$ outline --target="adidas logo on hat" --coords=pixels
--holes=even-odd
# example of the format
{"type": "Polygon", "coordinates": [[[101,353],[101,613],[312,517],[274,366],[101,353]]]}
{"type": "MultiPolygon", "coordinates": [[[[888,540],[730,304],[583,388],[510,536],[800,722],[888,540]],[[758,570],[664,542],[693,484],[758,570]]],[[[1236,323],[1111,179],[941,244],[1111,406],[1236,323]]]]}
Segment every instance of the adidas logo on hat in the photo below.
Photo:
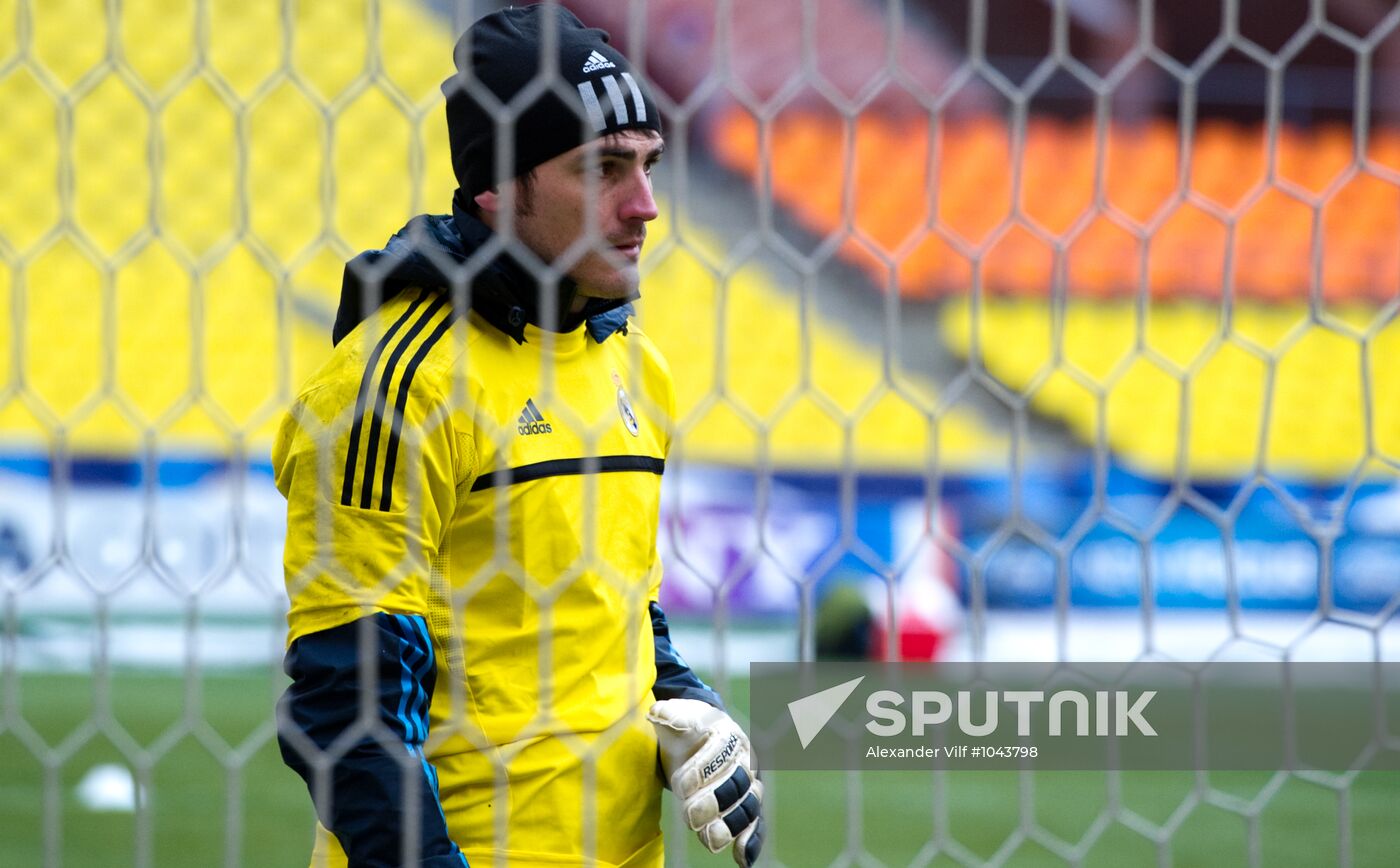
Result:
{"type": "Polygon", "coordinates": [[[582,73],[588,74],[600,69],[611,68],[616,68],[616,64],[603,55],[599,51],[593,50],[582,69],[582,73]]]}

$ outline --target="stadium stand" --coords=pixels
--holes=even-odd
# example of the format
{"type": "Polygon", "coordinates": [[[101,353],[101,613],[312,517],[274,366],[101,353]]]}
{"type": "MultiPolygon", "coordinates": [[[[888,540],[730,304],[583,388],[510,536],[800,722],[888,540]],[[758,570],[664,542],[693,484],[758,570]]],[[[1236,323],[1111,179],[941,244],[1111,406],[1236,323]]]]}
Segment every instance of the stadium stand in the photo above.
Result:
{"type": "Polygon", "coordinates": [[[1094,123],[1030,117],[1018,148],[1017,133],[1000,118],[972,118],[938,125],[874,112],[861,113],[850,128],[826,112],[797,111],[780,115],[763,130],[749,113],[731,108],[713,124],[710,142],[724,164],[762,185],[816,236],[841,235],[843,256],[866,272],[872,284],[908,298],[942,302],[943,336],[953,350],[1032,399],[1031,406],[1091,445],[1102,435],[1112,452],[1153,475],[1238,478],[1258,470],[1288,476],[1339,478],[1365,468],[1368,455],[1395,456],[1400,448],[1400,383],[1387,366],[1400,331],[1386,312],[1400,285],[1400,130],[1380,129],[1359,145],[1348,128],[1280,128],[1272,156],[1267,130],[1219,121],[1202,122],[1183,153],[1179,128],[1166,121],[1110,127],[1100,145],[1094,123]],[[975,320],[967,294],[980,283],[983,295],[975,320]],[[1132,299],[1146,297],[1142,314],[1132,299]]]}
{"type": "MultiPolygon", "coordinates": [[[[285,27],[280,3],[211,2],[202,21],[162,3],[136,1],[122,5],[118,51],[107,57],[104,19],[82,2],[45,3],[32,17],[32,51],[19,54],[0,84],[0,94],[17,119],[0,130],[0,159],[18,188],[0,204],[0,239],[5,299],[15,312],[14,352],[0,359],[0,434],[7,442],[43,446],[62,430],[70,450],[126,450],[143,441],[148,426],[164,447],[228,451],[236,438],[261,452],[291,391],[318,365],[328,349],[324,319],[333,309],[342,263],[357,248],[379,243],[409,209],[452,188],[450,167],[423,154],[446,151],[440,116],[440,57],[450,56],[451,34],[414,3],[383,3],[378,45],[367,45],[366,5],[300,7],[293,28],[285,27]],[[284,48],[297,64],[292,72],[280,69],[284,48]]],[[[26,26],[23,6],[5,16],[26,26]]]]}
{"type": "MultiPolygon", "coordinates": [[[[1369,316],[1400,284],[1400,132],[1380,129],[1360,148],[1346,128],[1282,126],[1271,157],[1266,130],[1218,121],[1202,123],[1183,155],[1180,131],[1165,121],[1111,127],[1100,144],[1092,122],[1030,117],[1016,174],[1005,171],[1017,151],[1011,127],[988,116],[962,117],[933,128],[888,104],[861,113],[850,134],[832,114],[802,108],[779,115],[761,146],[757,121],[731,104],[707,129],[720,162],[756,180],[766,146],[773,196],[815,234],[845,233],[844,256],[910,299],[964,297],[977,276],[991,297],[982,302],[976,359],[1012,389],[1033,391],[1032,407],[1094,443],[1102,413],[1107,445],[1139,467],[1166,474],[1183,461],[1193,474],[1236,475],[1256,467],[1328,477],[1350,472],[1370,450],[1360,402],[1343,403],[1320,424],[1316,394],[1340,401],[1371,388],[1373,449],[1394,455],[1400,383],[1381,363],[1397,329],[1369,316]],[[1058,244],[1064,246],[1065,367],[1037,380],[1056,357],[1049,306],[1058,244]],[[1306,328],[1302,301],[1316,288],[1340,329],[1306,328]],[[1226,329],[1212,303],[1225,285],[1240,304],[1226,329]],[[1145,280],[1153,301],[1145,322],[1126,301],[1145,280]],[[1189,433],[1178,447],[1183,385],[1189,386],[1189,433]],[[1156,353],[1129,359],[1140,329],[1156,353]],[[856,183],[846,188],[846,148],[856,183]]],[[[208,21],[172,20],[163,5],[125,3],[120,62],[103,59],[104,32],[84,27],[82,3],[47,4],[33,22],[33,53],[0,78],[0,97],[14,110],[0,137],[10,193],[0,201],[0,292],[23,324],[0,357],[0,430],[8,441],[43,446],[61,429],[71,449],[135,448],[152,428],[159,442],[180,448],[261,448],[290,393],[323,358],[343,259],[382,240],[404,215],[436,206],[451,183],[439,117],[439,58],[451,50],[448,30],[413,3],[387,3],[373,32],[361,14],[331,14],[316,5],[298,11],[292,57],[316,59],[279,72],[283,29],[280,5],[211,3],[208,21]],[[199,29],[198,41],[170,36],[199,29]]],[[[974,467],[1000,439],[966,411],[940,412],[933,387],[912,377],[885,387],[880,354],[801,306],[762,263],[726,267],[718,240],[689,225],[680,236],[658,227],[646,262],[654,285],[666,286],[666,305],[643,305],[644,326],[671,352],[689,429],[684,447],[696,457],[752,464],[763,447],[777,464],[830,466],[848,456],[866,466],[915,467],[928,463],[930,418],[937,418],[940,461],[974,467]],[[761,326],[741,310],[783,311],[761,326]]],[[[966,300],[942,311],[944,340],[968,359],[975,350],[966,300]]],[[[832,60],[840,88],[850,92],[870,70],[832,60]]],[[[741,15],[738,39],[763,28],[741,15]]]]}
{"type": "Polygon", "coordinates": [[[896,369],[888,380],[880,351],[851,337],[776,283],[769,270],[753,262],[727,266],[722,246],[710,232],[687,225],[677,234],[665,209],[649,235],[646,284],[651,294],[641,304],[642,324],[666,351],[675,375],[682,423],[680,448],[686,456],[753,467],[762,456],[772,464],[790,467],[835,467],[847,460],[869,470],[918,470],[929,465],[935,453],[944,466],[971,469],[1006,455],[1006,436],[987,427],[975,414],[959,405],[948,408],[928,382],[896,369]]]}
{"type": "MultiPolygon", "coordinates": [[[[103,27],[91,26],[88,3],[45,3],[33,19],[33,50],[0,77],[0,93],[10,118],[0,130],[0,161],[9,191],[0,201],[0,304],[16,313],[0,322],[0,344],[15,351],[0,354],[0,439],[10,446],[43,450],[62,434],[67,448],[81,453],[133,451],[149,440],[161,451],[245,452],[259,458],[290,395],[325,358],[343,262],[361,248],[377,246],[413,212],[442,209],[452,188],[438,86],[453,42],[447,25],[413,2],[350,5],[210,2],[207,21],[157,2],[124,2],[117,60],[106,59],[103,27]],[[290,72],[279,65],[284,49],[294,58],[290,72]]],[[[796,298],[756,262],[718,278],[719,244],[699,226],[678,235],[663,226],[653,232],[644,264],[665,304],[643,305],[645,327],[668,353],[676,372],[688,455],[747,465],[760,453],[778,464],[831,466],[847,455],[871,467],[924,468],[935,436],[941,461],[967,464],[1001,441],[965,410],[939,408],[930,385],[901,377],[898,391],[886,385],[880,351],[853,340],[818,312],[803,315],[796,298]]]]}
{"type": "Polygon", "coordinates": [[[1049,418],[1060,420],[1083,442],[1097,444],[1101,428],[1106,446],[1131,465],[1163,478],[1175,475],[1179,464],[1191,478],[1235,479],[1258,470],[1280,477],[1344,478],[1367,467],[1367,455],[1400,456],[1400,373],[1384,362],[1400,353],[1400,324],[1359,303],[1337,310],[1337,330],[1307,325],[1306,308],[1298,303],[1238,306],[1228,329],[1222,326],[1220,309],[1200,303],[1152,305],[1143,320],[1132,302],[1075,302],[1065,307],[1062,342],[1052,342],[1052,309],[1047,304],[1012,298],[989,298],[981,304],[973,330],[968,300],[951,302],[943,316],[943,336],[959,354],[976,359],[1006,385],[1031,397],[1031,406],[1049,418]],[[1136,351],[1140,327],[1145,350],[1136,351]]]}
{"type": "Polygon", "coordinates": [[[1039,298],[1051,289],[1053,246],[1064,246],[1070,294],[1107,297],[1136,293],[1146,250],[1149,287],[1155,298],[1216,297],[1229,285],[1237,296],[1274,300],[1305,297],[1314,283],[1312,241],[1314,220],[1321,219],[1322,291],[1326,299],[1384,301],[1394,296],[1400,280],[1400,130],[1377,130],[1363,149],[1356,145],[1349,130],[1332,126],[1279,130],[1275,169],[1270,175],[1267,131],[1223,122],[1202,123],[1183,155],[1178,128],[1168,121],[1109,128],[1103,144],[1101,178],[1096,124],[1035,117],[1027,122],[1019,161],[1012,144],[1016,131],[999,118],[984,117],[933,126],[927,120],[865,112],[856,119],[849,146],[845,121],[827,111],[781,114],[766,130],[771,158],[764,157],[759,124],[749,113],[734,108],[717,121],[710,141],[722,163],[756,180],[767,163],[774,196],[818,236],[844,230],[851,234],[844,251],[881,287],[891,281],[910,298],[965,294],[973,257],[983,260],[983,284],[991,291],[1039,298]],[[847,164],[856,177],[854,202],[843,202],[847,164]],[[1226,243],[1234,247],[1234,269],[1226,274],[1226,243]]]}

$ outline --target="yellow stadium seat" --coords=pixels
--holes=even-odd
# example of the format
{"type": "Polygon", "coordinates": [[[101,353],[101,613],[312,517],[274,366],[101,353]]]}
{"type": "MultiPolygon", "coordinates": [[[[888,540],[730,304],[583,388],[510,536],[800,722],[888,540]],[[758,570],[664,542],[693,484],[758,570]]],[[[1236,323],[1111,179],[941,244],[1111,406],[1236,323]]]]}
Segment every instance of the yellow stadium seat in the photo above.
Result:
{"type": "MultiPolygon", "coordinates": [[[[0,131],[0,157],[14,170],[0,209],[0,309],[13,310],[12,293],[23,292],[21,320],[0,319],[0,346],[22,339],[19,369],[0,352],[0,443],[41,450],[60,438],[76,452],[130,455],[152,436],[160,449],[264,455],[282,408],[329,352],[329,318],[338,299],[342,263],[360,249],[378,246],[414,212],[446,210],[453,187],[438,89],[453,49],[448,27],[408,0],[379,1],[373,30],[367,2],[286,5],[279,0],[211,0],[203,27],[185,4],[134,0],[121,4],[122,70],[106,69],[105,3],[71,1],[34,4],[34,68],[22,66],[0,82],[8,119],[0,131]],[[69,142],[57,121],[56,91],[85,81],[69,142]],[[66,159],[74,167],[71,211],[56,180],[66,159]],[[206,44],[209,66],[195,66],[200,42],[206,44]]],[[[915,469],[927,466],[935,435],[940,461],[953,464],[980,461],[1003,440],[964,410],[937,410],[931,386],[908,378],[887,384],[879,352],[814,315],[804,326],[794,299],[762,268],[750,265],[717,282],[700,262],[718,263],[718,244],[697,228],[673,236],[686,244],[664,250],[668,227],[655,230],[645,261],[660,303],[644,304],[645,326],[671,358],[680,392],[687,454],[745,465],[763,457],[795,466],[836,465],[851,455],[864,466],[915,469]]],[[[889,129],[863,128],[862,142],[885,141],[889,129]]],[[[799,123],[795,135],[820,138],[826,131],[799,123]]],[[[839,190],[822,208],[828,218],[840,211],[839,190]]],[[[884,240],[891,229],[874,225],[871,233],[884,240]]]]}
{"type": "Polygon", "coordinates": [[[380,244],[415,207],[443,211],[454,186],[441,127],[439,83],[451,51],[451,34],[415,2],[382,2],[373,34],[366,3],[285,5],[278,0],[212,0],[202,29],[188,4],[135,0],[120,4],[120,55],[106,68],[106,4],[92,0],[33,4],[32,60],[0,81],[8,121],[0,129],[0,153],[17,184],[0,197],[0,301],[11,311],[11,293],[23,291],[22,318],[4,326],[26,348],[14,370],[9,353],[0,354],[0,439],[8,444],[43,449],[61,433],[70,449],[127,455],[152,434],[162,448],[228,450],[240,440],[256,454],[264,452],[281,409],[329,350],[328,321],[338,295],[341,264],[357,249],[380,244]],[[57,95],[76,86],[71,137],[57,120],[57,95]],[[72,166],[71,206],[64,198],[59,167],[72,166]],[[323,313],[308,318],[290,303],[292,293],[323,313]],[[210,63],[197,68],[194,48],[204,41],[210,63]],[[290,39],[294,64],[283,68],[283,47],[290,39]],[[383,66],[365,64],[372,48],[383,66]]]}
{"type": "Polygon", "coordinates": [[[762,458],[785,467],[834,467],[849,459],[863,468],[916,470],[928,464],[936,435],[939,460],[949,467],[976,468],[1005,455],[1005,436],[988,429],[976,416],[965,410],[937,411],[936,396],[928,383],[904,374],[888,382],[879,353],[817,315],[804,327],[796,293],[782,289],[768,270],[750,263],[722,275],[723,247],[708,231],[686,224],[678,232],[662,207],[663,216],[652,227],[643,263],[650,292],[639,305],[640,323],[669,357],[676,380],[683,454],[693,458],[748,465],[762,458]]]}
{"type": "MultiPolygon", "coordinates": [[[[1376,325],[1366,354],[1359,337],[1372,327],[1373,309],[1359,302],[1334,312],[1341,325],[1334,329],[1311,320],[1304,305],[1240,304],[1234,311],[1231,330],[1222,331],[1219,307],[1199,302],[1150,304],[1145,334],[1151,354],[1132,352],[1139,325],[1134,304],[1074,302],[1067,307],[1063,330],[1065,365],[1031,396],[1034,409],[1067,425],[1080,440],[1093,444],[1101,422],[1112,451],[1135,469],[1163,476],[1174,475],[1179,464],[1193,478],[1239,478],[1259,469],[1285,477],[1338,478],[1356,471],[1374,454],[1394,459],[1400,451],[1400,368],[1400,327],[1393,321],[1376,325]],[[1185,453],[1181,443],[1182,386],[1187,386],[1185,453]],[[1370,367],[1370,395],[1363,393],[1362,360],[1370,367]],[[1367,406],[1374,412],[1369,431],[1375,450],[1368,450],[1367,406]],[[1268,425],[1261,455],[1260,428],[1268,425]]],[[[978,325],[982,364],[1012,389],[1025,390],[1050,353],[1052,330],[1049,305],[1035,300],[985,299],[978,325]]],[[[954,351],[967,356],[972,345],[968,305],[962,301],[949,303],[942,314],[943,334],[954,351]]]]}

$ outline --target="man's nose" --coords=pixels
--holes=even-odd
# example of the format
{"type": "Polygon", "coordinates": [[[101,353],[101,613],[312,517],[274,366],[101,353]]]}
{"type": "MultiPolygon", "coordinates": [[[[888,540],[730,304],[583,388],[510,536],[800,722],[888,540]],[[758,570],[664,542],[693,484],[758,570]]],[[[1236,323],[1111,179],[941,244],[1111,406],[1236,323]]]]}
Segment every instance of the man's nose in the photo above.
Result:
{"type": "Polygon", "coordinates": [[[639,169],[636,173],[636,179],[627,192],[619,207],[619,217],[625,221],[639,220],[643,222],[654,220],[660,214],[653,193],[651,179],[645,172],[639,169]]]}

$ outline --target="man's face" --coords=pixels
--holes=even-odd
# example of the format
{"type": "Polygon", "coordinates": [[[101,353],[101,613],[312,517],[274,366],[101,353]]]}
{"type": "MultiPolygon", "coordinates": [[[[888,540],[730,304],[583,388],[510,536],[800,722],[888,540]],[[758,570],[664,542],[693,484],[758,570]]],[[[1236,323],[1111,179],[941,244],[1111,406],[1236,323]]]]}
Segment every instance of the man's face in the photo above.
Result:
{"type": "Polygon", "coordinates": [[[476,198],[493,227],[513,226],[515,236],[546,263],[570,264],[566,273],[578,283],[580,295],[599,298],[625,298],[636,294],[639,284],[638,260],[646,234],[646,224],[659,214],[652,192],[650,173],[665,147],[661,136],[651,130],[624,130],[585,144],[537,166],[528,193],[517,183],[513,213],[500,213],[504,201],[492,193],[488,199],[476,198]]]}

